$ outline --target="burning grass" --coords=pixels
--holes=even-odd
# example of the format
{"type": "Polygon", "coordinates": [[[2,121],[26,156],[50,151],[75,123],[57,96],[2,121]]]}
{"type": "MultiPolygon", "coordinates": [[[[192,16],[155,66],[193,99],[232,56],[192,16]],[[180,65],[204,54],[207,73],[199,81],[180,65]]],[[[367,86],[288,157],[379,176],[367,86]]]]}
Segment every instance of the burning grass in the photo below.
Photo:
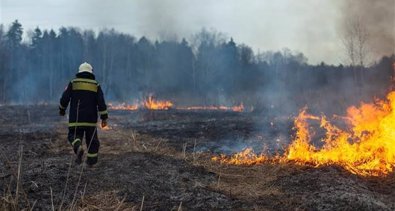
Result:
{"type": "Polygon", "coordinates": [[[174,104],[171,101],[167,100],[156,100],[153,95],[149,95],[147,98],[140,102],[136,102],[132,104],[122,103],[119,104],[109,103],[109,108],[113,110],[124,110],[135,111],[140,109],[155,110],[168,110],[172,108],[174,104]]]}
{"type": "MultiPolygon", "coordinates": [[[[175,106],[174,102],[167,100],[159,100],[155,99],[154,95],[150,93],[150,95],[142,100],[135,100],[134,103],[130,104],[124,102],[122,103],[109,103],[109,108],[113,110],[123,110],[134,111],[142,109],[153,110],[167,110],[171,109],[184,110],[189,110],[198,111],[202,110],[213,111],[223,111],[244,112],[245,108],[243,102],[238,105],[231,106],[219,105],[215,105],[203,106],[199,105],[195,106],[175,106]]],[[[254,109],[252,108],[249,110],[251,111],[254,109]]]]}
{"type": "Polygon", "coordinates": [[[262,154],[256,154],[252,148],[247,148],[242,151],[231,156],[222,155],[216,156],[215,156],[211,159],[214,161],[220,161],[218,162],[225,163],[235,165],[250,165],[261,164],[268,161],[269,157],[261,153],[262,154]]]}
{"type": "Polygon", "coordinates": [[[167,110],[173,107],[173,103],[171,101],[165,100],[161,101],[159,100],[155,100],[153,96],[151,95],[143,102],[144,108],[145,108],[149,110],[167,110]]]}
{"type": "Polygon", "coordinates": [[[240,105],[230,106],[218,105],[220,106],[211,105],[213,106],[175,106],[174,103],[168,100],[156,100],[152,97],[148,97],[147,100],[140,103],[129,104],[125,103],[109,103],[109,108],[113,110],[117,110],[136,111],[140,109],[155,110],[164,110],[175,109],[179,110],[202,111],[226,111],[239,112],[243,112],[246,110],[242,102],[240,105]]]}
{"type": "Polygon", "coordinates": [[[241,152],[231,156],[220,155],[212,158],[215,161],[237,165],[250,165],[262,163],[267,161],[282,162],[294,162],[301,165],[310,165],[317,167],[327,165],[338,165],[354,174],[365,176],[384,176],[389,174],[394,171],[395,159],[395,92],[392,92],[387,95],[387,100],[376,100],[376,102],[368,104],[363,103],[358,107],[353,106],[347,109],[347,116],[343,118],[347,125],[347,129],[342,129],[333,124],[324,116],[315,116],[307,113],[304,108],[294,120],[294,127],[296,134],[294,139],[287,149],[285,154],[276,158],[269,158],[269,156],[255,154],[251,149],[247,149],[241,152]],[[312,138],[314,131],[310,128],[309,121],[319,121],[320,125],[326,132],[325,136],[322,140],[323,146],[319,148],[312,144],[312,138]]]}
{"type": "MultiPolygon", "coordinates": [[[[245,151],[251,160],[257,161],[260,156],[262,161],[250,163],[250,166],[228,165],[210,161],[212,154],[206,151],[200,151],[201,146],[223,145],[219,140],[225,137],[236,137],[243,134],[251,138],[250,128],[255,128],[253,123],[261,119],[250,113],[214,112],[191,112],[172,110],[164,112],[156,112],[158,121],[138,121],[139,112],[113,112],[110,119],[111,131],[100,132],[101,146],[99,164],[93,169],[73,165],[73,153],[67,142],[67,124],[57,118],[57,106],[47,107],[31,107],[32,123],[51,120],[44,128],[31,123],[32,130],[19,132],[19,121],[26,121],[27,117],[23,107],[14,107],[0,108],[5,118],[10,118],[10,124],[2,124],[0,148],[0,185],[0,210],[21,209],[29,210],[33,209],[46,210],[58,209],[62,203],[62,209],[85,210],[176,210],[291,210],[296,208],[310,210],[363,210],[367,209],[380,210],[394,210],[394,175],[383,178],[367,178],[356,176],[337,167],[329,166],[315,169],[305,165],[295,165],[295,162],[280,163],[271,156],[258,155],[251,150],[245,151]],[[18,152],[19,143],[16,139],[22,140],[23,152],[22,160],[16,153],[5,152],[18,152]],[[17,184],[18,166],[21,166],[19,186],[17,184]],[[16,187],[18,187],[18,203],[16,203],[16,187]],[[50,113],[49,118],[39,112],[50,113]],[[246,127],[235,127],[243,124],[246,127]],[[8,159],[3,159],[3,153],[8,159]]],[[[269,126],[271,118],[263,122],[269,126]]],[[[240,155],[241,163],[244,156],[240,155]]],[[[292,123],[287,120],[287,125],[292,123]]]]}

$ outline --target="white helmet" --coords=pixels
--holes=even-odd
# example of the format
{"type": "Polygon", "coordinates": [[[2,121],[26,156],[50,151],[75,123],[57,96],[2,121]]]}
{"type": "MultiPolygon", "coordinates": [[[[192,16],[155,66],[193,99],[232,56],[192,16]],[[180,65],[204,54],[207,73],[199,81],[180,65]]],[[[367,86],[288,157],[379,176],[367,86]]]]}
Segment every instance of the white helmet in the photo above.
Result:
{"type": "Polygon", "coordinates": [[[89,63],[85,62],[83,63],[79,66],[79,71],[78,71],[79,73],[84,72],[86,72],[93,73],[93,69],[91,65],[89,63]]]}

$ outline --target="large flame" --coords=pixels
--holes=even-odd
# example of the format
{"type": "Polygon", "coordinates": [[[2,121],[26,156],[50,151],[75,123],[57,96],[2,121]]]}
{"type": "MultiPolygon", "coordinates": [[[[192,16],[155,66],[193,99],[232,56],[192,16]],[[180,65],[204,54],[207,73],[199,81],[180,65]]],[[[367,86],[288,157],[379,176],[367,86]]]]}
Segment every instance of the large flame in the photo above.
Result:
{"type": "MultiPolygon", "coordinates": [[[[318,117],[308,114],[304,108],[294,120],[296,133],[294,139],[283,156],[276,158],[276,162],[285,162],[292,161],[302,165],[307,165],[320,166],[333,164],[338,165],[355,174],[367,176],[379,176],[386,175],[393,172],[395,163],[395,92],[392,92],[387,95],[387,100],[378,100],[374,103],[368,104],[362,104],[358,107],[353,106],[348,108],[346,117],[344,118],[348,126],[346,129],[342,129],[329,122],[325,116],[318,117]],[[321,128],[325,129],[326,133],[323,139],[323,146],[319,148],[310,142],[314,133],[310,128],[309,121],[319,121],[321,128]]],[[[254,162],[236,155],[232,157],[237,158],[239,162],[234,162],[231,158],[225,156],[215,157],[213,159],[232,164],[238,164],[249,165],[254,162]]],[[[253,158],[250,151],[247,153],[241,153],[237,155],[253,158]]]]}
{"type": "Polygon", "coordinates": [[[336,164],[341,166],[353,173],[361,175],[384,175],[392,172],[395,162],[395,113],[393,112],[395,108],[395,91],[387,95],[387,100],[369,104],[362,104],[359,108],[355,107],[350,107],[347,111],[347,118],[349,125],[348,130],[343,130],[330,123],[325,116],[319,118],[305,115],[305,109],[295,120],[295,127],[297,132],[295,141],[290,145],[286,158],[301,164],[310,163],[317,166],[331,164],[336,164]],[[325,145],[319,150],[310,143],[311,139],[308,127],[307,120],[312,118],[320,120],[322,128],[326,129],[326,136],[323,140],[325,145]]]}

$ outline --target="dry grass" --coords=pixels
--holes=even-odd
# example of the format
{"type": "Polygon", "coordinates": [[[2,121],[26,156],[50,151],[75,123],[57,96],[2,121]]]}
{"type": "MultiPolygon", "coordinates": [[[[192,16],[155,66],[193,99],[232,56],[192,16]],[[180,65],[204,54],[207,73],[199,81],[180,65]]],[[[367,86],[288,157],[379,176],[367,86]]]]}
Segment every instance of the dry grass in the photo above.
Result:
{"type": "Polygon", "coordinates": [[[236,197],[246,201],[253,201],[263,197],[276,195],[279,196],[285,194],[273,182],[280,176],[289,175],[296,171],[298,171],[296,167],[286,164],[265,164],[254,166],[238,166],[222,164],[209,160],[211,155],[207,154],[203,155],[198,159],[194,160],[193,164],[204,167],[206,169],[210,172],[216,174],[217,180],[213,181],[209,188],[226,194],[232,197],[236,197]]]}
{"type": "MultiPolygon", "coordinates": [[[[184,138],[178,143],[174,140],[166,139],[143,132],[139,133],[132,129],[114,126],[112,130],[106,131],[99,130],[101,142],[100,154],[119,160],[125,157],[133,161],[147,161],[141,165],[136,164],[137,168],[133,172],[145,170],[148,175],[149,171],[143,167],[163,169],[162,164],[172,162],[169,166],[186,166],[181,168],[174,168],[174,172],[170,172],[175,182],[167,186],[176,185],[183,189],[188,186],[187,194],[199,194],[204,196],[194,202],[178,198],[169,210],[186,210],[191,207],[207,202],[207,193],[216,193],[210,196],[214,205],[222,199],[227,203],[237,202],[226,207],[238,207],[237,203],[241,203],[244,210],[259,210],[294,209],[301,205],[305,205],[305,209],[320,208],[311,202],[326,205],[336,204],[344,193],[357,195],[361,192],[360,198],[366,200],[365,195],[374,201],[377,197],[386,197],[381,202],[391,205],[393,198],[394,176],[384,184],[376,180],[368,181],[357,178],[333,169],[315,169],[311,167],[300,167],[289,164],[273,164],[267,163],[255,166],[232,166],[211,161],[212,154],[198,152],[200,139],[184,138]],[[158,158],[164,158],[156,164],[158,158]],[[311,204],[305,204],[309,199],[311,204]],[[318,180],[317,184],[310,184],[318,180]],[[148,161],[144,158],[153,159],[148,161]]],[[[82,170],[83,167],[72,168],[74,155],[66,141],[66,124],[59,126],[51,137],[49,148],[49,156],[60,154],[63,156],[52,161],[63,161],[60,166],[50,167],[42,161],[34,161],[38,163],[43,162],[36,170],[41,174],[45,174],[47,169],[64,174],[65,181],[56,184],[57,180],[51,180],[47,183],[41,183],[43,200],[37,194],[26,196],[23,185],[28,190],[29,178],[27,168],[29,155],[30,145],[25,145],[25,153],[23,158],[20,147],[19,155],[12,156],[5,150],[0,150],[0,159],[4,164],[5,172],[0,172],[4,187],[0,196],[0,210],[32,210],[35,206],[43,209],[54,210],[147,210],[154,207],[165,206],[156,201],[165,202],[167,191],[159,198],[143,191],[140,187],[132,182],[128,188],[105,183],[105,188],[96,185],[101,182],[86,180],[84,176],[94,174],[82,170]],[[12,157],[11,161],[6,156],[12,157]],[[70,155],[70,167],[68,163],[70,155]]],[[[109,174],[104,171],[100,171],[103,176],[114,176],[117,172],[109,174]]],[[[114,170],[124,167],[122,163],[109,170],[114,170]]],[[[348,209],[346,204],[332,207],[348,209]]],[[[112,162],[105,160],[106,167],[111,167],[112,162]]],[[[14,151],[18,151],[18,143],[14,143],[14,151]]],[[[34,154],[35,158],[41,159],[41,154],[34,154]]],[[[357,208],[356,201],[349,201],[355,205],[353,208],[357,208]]],[[[143,188],[152,188],[149,184],[143,188]]],[[[355,199],[350,196],[347,200],[355,199]]],[[[128,171],[122,173],[127,176],[128,171]]]]}
{"type": "Polygon", "coordinates": [[[23,145],[19,144],[18,163],[16,167],[11,163],[5,153],[1,149],[1,154],[4,159],[4,164],[8,167],[10,178],[9,184],[5,188],[4,195],[0,199],[0,210],[20,210],[19,206],[26,207],[29,211],[33,208],[30,204],[26,193],[23,188],[22,183],[22,175],[23,171],[22,167],[23,155],[23,145]]]}
{"type": "MultiPolygon", "coordinates": [[[[193,166],[201,166],[217,175],[218,180],[213,181],[207,188],[235,197],[248,200],[253,200],[260,196],[275,195],[282,194],[280,190],[269,184],[275,179],[274,175],[278,173],[279,167],[269,166],[251,167],[247,168],[223,165],[210,161],[211,154],[196,152],[196,141],[191,140],[193,144],[184,144],[183,150],[178,151],[173,148],[166,145],[166,139],[157,138],[144,134],[140,134],[132,130],[128,131],[122,130],[109,133],[101,132],[101,136],[103,140],[110,139],[111,142],[102,141],[101,153],[110,154],[119,154],[133,152],[145,152],[155,154],[170,156],[176,159],[183,160],[193,166]],[[192,152],[187,152],[187,147],[191,148],[192,152]],[[113,142],[120,142],[115,144],[113,142]]],[[[84,167],[82,166],[77,179],[77,184],[72,186],[66,184],[64,192],[60,193],[55,192],[52,194],[65,194],[66,189],[74,188],[73,200],[64,204],[63,207],[64,195],[62,198],[62,203],[48,206],[55,210],[140,210],[144,209],[144,196],[142,196],[140,204],[132,204],[125,202],[126,196],[119,196],[116,191],[98,192],[93,195],[85,195],[86,184],[81,185],[85,187],[80,187],[80,182],[84,172],[84,167]]],[[[7,196],[2,198],[1,210],[19,210],[15,205],[15,198],[8,194],[7,196]]],[[[176,209],[182,210],[183,205],[181,201],[179,205],[176,209]]],[[[18,178],[17,170],[15,170],[16,178],[18,178]]],[[[64,147],[70,147],[66,143],[64,147]]],[[[28,207],[20,204],[18,206],[28,207]]],[[[58,140],[53,143],[60,143],[58,140]]]]}
{"type": "Polygon", "coordinates": [[[96,193],[93,195],[86,195],[82,197],[78,200],[77,201],[74,206],[74,210],[106,210],[110,211],[117,210],[136,210],[140,209],[140,204],[134,204],[126,203],[125,201],[126,197],[119,197],[117,192],[115,191],[109,191],[107,192],[100,192],[96,193]]]}

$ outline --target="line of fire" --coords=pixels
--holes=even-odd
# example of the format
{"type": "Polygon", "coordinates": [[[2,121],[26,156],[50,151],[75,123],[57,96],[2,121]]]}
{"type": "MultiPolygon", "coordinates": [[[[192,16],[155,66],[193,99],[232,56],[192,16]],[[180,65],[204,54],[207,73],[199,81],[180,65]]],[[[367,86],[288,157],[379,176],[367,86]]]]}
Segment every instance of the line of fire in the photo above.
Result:
{"type": "MultiPolygon", "coordinates": [[[[384,176],[393,172],[395,163],[395,143],[392,139],[395,129],[395,115],[393,112],[395,104],[395,92],[390,91],[385,99],[376,99],[371,103],[362,103],[357,106],[350,106],[347,110],[347,115],[343,117],[336,115],[336,119],[341,120],[347,127],[341,128],[332,123],[326,116],[315,116],[307,113],[307,107],[302,109],[298,115],[294,118],[294,126],[295,134],[284,155],[278,154],[274,156],[267,155],[263,153],[254,153],[253,149],[249,147],[242,151],[229,156],[223,154],[212,157],[212,161],[217,161],[222,163],[238,165],[256,165],[265,162],[294,162],[300,165],[306,165],[314,167],[319,167],[323,165],[337,165],[341,166],[352,173],[367,176],[384,176]],[[311,143],[311,139],[314,135],[314,131],[310,131],[309,121],[318,121],[319,127],[325,130],[325,135],[321,140],[324,144],[319,149],[311,143]]],[[[196,106],[178,107],[172,102],[168,100],[155,100],[154,95],[149,95],[142,103],[129,104],[125,103],[115,104],[110,103],[110,109],[117,110],[136,111],[140,109],[153,110],[166,110],[173,109],[177,110],[246,112],[242,103],[237,106],[196,106]]],[[[101,129],[109,130],[109,126],[101,129]]]]}
{"type": "Polygon", "coordinates": [[[303,1],[281,0],[220,1],[200,0],[146,0],[124,1],[74,0],[53,2],[38,0],[33,4],[27,0],[0,2],[0,211],[33,210],[303,210],[395,210],[395,0],[341,0],[303,1]]]}

